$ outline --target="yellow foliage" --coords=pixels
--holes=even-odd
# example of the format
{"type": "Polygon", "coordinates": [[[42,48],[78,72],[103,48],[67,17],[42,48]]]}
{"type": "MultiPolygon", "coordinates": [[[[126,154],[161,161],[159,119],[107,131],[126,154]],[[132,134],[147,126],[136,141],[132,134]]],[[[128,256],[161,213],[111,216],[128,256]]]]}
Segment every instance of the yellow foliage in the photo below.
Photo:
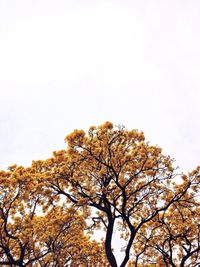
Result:
{"type": "Polygon", "coordinates": [[[185,258],[189,259],[185,264],[200,261],[199,223],[200,219],[199,199],[200,167],[188,174],[182,174],[182,183],[176,183],[176,174],[172,159],[162,154],[162,149],[145,141],[144,133],[137,130],[127,130],[121,126],[115,127],[110,121],[98,126],[92,126],[87,133],[82,130],[75,130],[65,138],[67,149],[53,152],[52,157],[46,160],[33,161],[31,166],[27,168],[15,165],[9,167],[7,171],[0,171],[0,265],[11,266],[49,267],[58,266],[84,267],[107,266],[117,267],[112,245],[113,234],[118,230],[127,245],[124,250],[124,262],[121,266],[153,267],[172,266],[184,266],[180,264],[185,258]],[[98,242],[91,239],[92,230],[100,228],[106,232],[104,242],[98,242]]]}

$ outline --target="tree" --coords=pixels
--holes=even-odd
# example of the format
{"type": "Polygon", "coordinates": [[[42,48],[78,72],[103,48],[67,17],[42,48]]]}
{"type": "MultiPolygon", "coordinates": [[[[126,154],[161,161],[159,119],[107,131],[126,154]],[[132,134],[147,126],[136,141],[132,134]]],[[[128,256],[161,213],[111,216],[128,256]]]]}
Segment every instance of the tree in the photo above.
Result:
{"type": "Polygon", "coordinates": [[[105,229],[105,250],[110,266],[117,267],[117,262],[113,252],[112,241],[114,230],[118,227],[122,232],[122,237],[126,240],[127,244],[124,251],[124,257],[120,265],[122,267],[126,266],[129,261],[131,254],[131,250],[139,235],[142,229],[152,223],[157,218],[180,202],[187,195],[192,183],[188,182],[181,185],[176,184],[176,175],[173,166],[173,160],[168,156],[163,155],[160,148],[156,146],[152,146],[147,142],[145,142],[144,134],[135,130],[129,131],[122,127],[113,127],[113,123],[107,122],[97,127],[91,127],[87,134],[82,130],[76,130],[65,138],[68,145],[67,150],[63,150],[55,153],[53,158],[48,160],[44,165],[47,185],[52,190],[51,197],[55,194],[64,195],[69,202],[80,208],[84,208],[88,212],[92,210],[91,216],[93,223],[92,227],[99,227],[102,225],[105,229]]]}
{"type": "Polygon", "coordinates": [[[28,168],[14,166],[7,172],[1,171],[0,176],[0,254],[1,258],[0,265],[7,266],[59,267],[64,266],[80,266],[84,267],[103,266],[118,267],[113,248],[112,239],[115,231],[121,232],[121,237],[126,244],[123,250],[123,257],[120,267],[131,266],[139,267],[144,266],[152,267],[159,266],[196,266],[200,263],[199,200],[200,166],[188,175],[182,175],[182,181],[173,165],[173,160],[168,156],[163,155],[161,148],[146,143],[143,132],[136,130],[127,131],[123,126],[114,127],[112,123],[107,122],[97,127],[91,126],[87,134],[82,130],[76,130],[66,137],[67,149],[54,152],[52,157],[46,160],[33,161],[32,166],[28,168]],[[104,253],[102,243],[91,239],[92,229],[101,229],[106,234],[103,242],[105,251],[104,253]]]}

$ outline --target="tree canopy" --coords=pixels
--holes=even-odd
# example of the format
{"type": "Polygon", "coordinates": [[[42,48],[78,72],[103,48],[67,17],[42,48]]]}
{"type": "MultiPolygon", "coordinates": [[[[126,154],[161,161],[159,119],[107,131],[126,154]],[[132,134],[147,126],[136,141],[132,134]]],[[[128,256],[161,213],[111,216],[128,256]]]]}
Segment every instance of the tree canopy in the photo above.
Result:
{"type": "Polygon", "coordinates": [[[0,171],[0,265],[7,266],[108,266],[114,267],[137,266],[153,266],[200,266],[200,218],[199,197],[200,167],[187,174],[179,174],[174,166],[174,161],[168,156],[163,155],[161,148],[151,145],[145,141],[144,133],[137,130],[128,130],[121,126],[114,127],[112,123],[106,121],[103,125],[90,127],[87,134],[82,130],[75,130],[66,137],[67,149],[54,152],[52,157],[46,160],[33,161],[32,165],[28,168],[17,166],[10,167],[8,171],[0,171]],[[114,250],[113,237],[116,231],[121,232],[121,238],[125,243],[122,249],[122,261],[118,264],[114,250]],[[104,240],[97,241],[93,235],[94,229],[100,229],[104,234],[104,240]]]}

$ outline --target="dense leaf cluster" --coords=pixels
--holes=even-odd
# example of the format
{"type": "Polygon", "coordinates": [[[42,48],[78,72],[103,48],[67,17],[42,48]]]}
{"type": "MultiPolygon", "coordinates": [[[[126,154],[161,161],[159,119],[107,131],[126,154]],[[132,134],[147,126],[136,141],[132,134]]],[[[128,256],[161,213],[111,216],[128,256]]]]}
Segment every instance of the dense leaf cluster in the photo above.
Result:
{"type": "Polygon", "coordinates": [[[146,142],[143,133],[136,130],[127,131],[123,126],[114,127],[112,123],[107,122],[97,127],[91,126],[87,134],[82,130],[76,130],[66,137],[67,146],[66,150],[54,152],[52,157],[46,160],[34,161],[30,167],[12,166],[7,171],[0,171],[0,266],[39,266],[43,267],[80,266],[109,266],[116,267],[135,266],[139,267],[180,266],[200,266],[200,216],[199,197],[200,171],[199,167],[190,173],[178,175],[173,166],[173,160],[168,156],[163,155],[161,149],[146,142]],[[121,232],[121,237],[126,244],[123,249],[121,264],[117,264],[112,242],[113,235],[116,230],[121,232]],[[92,234],[92,229],[100,229],[105,232],[105,238],[101,242],[93,241],[92,234]]]}

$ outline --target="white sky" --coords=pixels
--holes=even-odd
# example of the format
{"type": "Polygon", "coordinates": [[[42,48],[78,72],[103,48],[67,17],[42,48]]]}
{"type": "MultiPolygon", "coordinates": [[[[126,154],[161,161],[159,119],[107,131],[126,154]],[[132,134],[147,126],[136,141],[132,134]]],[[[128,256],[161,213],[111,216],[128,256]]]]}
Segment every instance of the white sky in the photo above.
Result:
{"type": "Polygon", "coordinates": [[[166,1],[158,0],[114,0],[100,1],[92,0],[32,0],[0,0],[0,169],[5,168],[14,163],[26,165],[31,163],[32,159],[44,159],[50,156],[52,151],[65,148],[64,137],[75,128],[87,128],[92,125],[97,125],[109,120],[117,124],[124,124],[128,129],[137,128],[144,131],[147,138],[152,144],[157,144],[164,148],[164,152],[174,157],[183,171],[191,170],[199,164],[200,146],[200,125],[199,121],[200,111],[200,1],[170,0],[166,1]]]}

